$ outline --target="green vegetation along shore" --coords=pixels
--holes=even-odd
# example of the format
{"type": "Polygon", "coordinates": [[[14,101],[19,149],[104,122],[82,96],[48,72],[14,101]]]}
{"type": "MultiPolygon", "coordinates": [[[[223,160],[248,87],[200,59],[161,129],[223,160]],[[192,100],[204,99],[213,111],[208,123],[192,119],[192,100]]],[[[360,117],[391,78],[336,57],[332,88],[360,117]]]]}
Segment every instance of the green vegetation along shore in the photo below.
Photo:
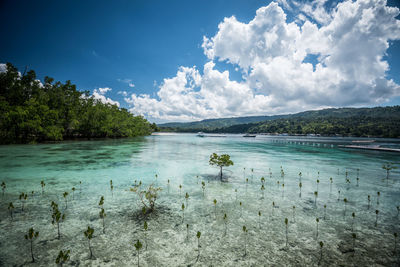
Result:
{"type": "Polygon", "coordinates": [[[104,104],[90,96],[88,91],[79,91],[69,80],[64,83],[56,82],[51,77],[45,77],[43,85],[37,78],[35,72],[31,70],[21,74],[12,64],[8,63],[6,72],[0,73],[0,144],[19,143],[31,143],[47,141],[56,141],[75,138],[105,138],[130,137],[148,135],[157,128],[156,124],[151,124],[141,116],[134,116],[125,109],[109,104],[104,104]]]}
{"type": "MultiPolygon", "coordinates": [[[[174,125],[176,127],[167,127],[160,125],[162,131],[195,132],[199,131],[213,133],[260,133],[281,134],[286,133],[291,135],[296,134],[304,135],[309,134],[333,135],[348,136],[365,137],[369,136],[374,137],[400,138],[400,106],[389,106],[387,107],[361,108],[337,108],[309,111],[287,115],[266,117],[263,122],[234,124],[227,126],[223,125],[228,121],[234,121],[229,119],[221,119],[221,126],[218,127],[218,119],[213,121],[213,127],[205,126],[204,121],[191,123],[189,128],[186,124],[174,125]]],[[[243,121],[236,118],[236,121],[243,121]]]]}

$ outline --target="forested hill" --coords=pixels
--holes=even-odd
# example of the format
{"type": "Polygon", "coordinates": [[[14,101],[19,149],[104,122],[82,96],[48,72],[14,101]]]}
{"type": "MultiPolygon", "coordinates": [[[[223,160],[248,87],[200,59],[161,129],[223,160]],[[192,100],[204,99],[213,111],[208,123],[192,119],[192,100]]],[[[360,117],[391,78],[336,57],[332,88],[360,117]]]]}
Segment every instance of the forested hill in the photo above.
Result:
{"type": "Polygon", "coordinates": [[[394,106],[390,107],[360,108],[343,108],[308,111],[274,118],[268,117],[269,119],[262,122],[237,124],[226,127],[200,128],[161,128],[161,130],[188,132],[195,132],[199,131],[221,133],[271,133],[304,134],[338,135],[349,136],[362,136],[391,137],[396,138],[400,137],[400,106],[394,106]]]}
{"type": "Polygon", "coordinates": [[[125,109],[121,109],[114,105],[104,104],[89,96],[89,91],[81,92],[69,81],[64,83],[56,82],[51,78],[45,77],[43,84],[38,80],[33,69],[21,75],[12,64],[8,63],[6,72],[0,73],[0,144],[17,143],[26,143],[61,140],[69,138],[127,137],[146,135],[150,134],[156,126],[140,116],[134,116],[125,109]]]}

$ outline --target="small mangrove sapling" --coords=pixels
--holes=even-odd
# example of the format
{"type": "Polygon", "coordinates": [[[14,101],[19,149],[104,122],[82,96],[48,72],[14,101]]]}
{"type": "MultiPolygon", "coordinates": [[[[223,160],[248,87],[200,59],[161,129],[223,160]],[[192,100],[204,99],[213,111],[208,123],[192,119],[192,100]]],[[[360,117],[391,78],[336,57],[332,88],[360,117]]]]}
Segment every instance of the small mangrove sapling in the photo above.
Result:
{"type": "Polygon", "coordinates": [[[317,192],[319,189],[319,182],[320,182],[318,178],[317,180],[317,192]]]}
{"type": "Polygon", "coordinates": [[[341,191],[339,189],[338,191],[338,197],[337,201],[341,200],[340,199],[340,195],[341,191]]]}
{"type": "Polygon", "coordinates": [[[33,228],[30,228],[28,232],[29,233],[25,235],[25,239],[30,241],[30,249],[32,260],[32,262],[36,262],[35,261],[33,253],[33,241],[39,236],[39,232],[37,231],[35,232],[33,228]]]}
{"type": "Polygon", "coordinates": [[[186,192],[185,196],[186,202],[186,207],[188,207],[189,194],[186,192]]]}
{"type": "Polygon", "coordinates": [[[4,181],[1,183],[2,191],[2,196],[4,197],[6,186],[5,182],[4,181]]]}
{"type": "Polygon", "coordinates": [[[391,163],[386,163],[388,164],[384,164],[382,167],[382,169],[386,170],[386,178],[388,181],[390,172],[392,169],[397,169],[397,167],[392,165],[391,163]]]}
{"type": "Polygon", "coordinates": [[[285,224],[285,229],[286,231],[285,230],[286,236],[286,248],[288,245],[288,218],[285,218],[284,222],[285,224]]]}
{"type": "Polygon", "coordinates": [[[301,194],[302,184],[300,181],[299,186],[299,196],[301,199],[301,194]]]}
{"type": "Polygon", "coordinates": [[[344,216],[346,216],[346,210],[347,202],[347,198],[344,198],[343,202],[344,200],[344,216]]]}
{"type": "Polygon", "coordinates": [[[326,220],[326,207],[327,207],[325,203],[324,205],[324,220],[326,220]]]}
{"type": "Polygon", "coordinates": [[[354,230],[354,226],[355,214],[356,213],[352,212],[352,223],[351,228],[352,226],[352,233],[354,230]]]}
{"type": "Polygon", "coordinates": [[[71,189],[73,194],[73,201],[74,199],[74,193],[76,189],[74,188],[76,187],[72,187],[71,189]]]}
{"type": "Polygon", "coordinates": [[[144,228],[145,242],[145,249],[147,250],[148,243],[147,241],[147,237],[148,225],[146,221],[144,223],[144,228]]]}
{"type": "Polygon", "coordinates": [[[113,198],[113,191],[114,185],[113,187],[113,182],[114,181],[110,180],[110,188],[112,195],[113,198]]]}
{"type": "Polygon", "coordinates": [[[375,227],[377,227],[378,221],[379,210],[377,210],[375,211],[376,215],[375,227]]]}
{"type": "Polygon", "coordinates": [[[44,180],[41,181],[42,195],[44,194],[44,188],[46,184],[45,184],[44,180]]]}
{"type": "Polygon", "coordinates": [[[331,177],[330,177],[330,195],[332,191],[333,178],[331,177]]]}
{"type": "Polygon", "coordinates": [[[10,213],[11,219],[12,221],[13,219],[13,214],[14,206],[12,202],[10,202],[8,206],[8,209],[10,213]]]}
{"type": "Polygon", "coordinates": [[[199,258],[200,254],[200,241],[199,241],[201,236],[201,232],[199,230],[196,234],[196,235],[198,242],[198,253],[197,260],[199,258]]]}
{"type": "Polygon", "coordinates": [[[317,203],[318,191],[316,191],[314,192],[315,200],[314,204],[317,208],[317,203]]]}
{"type": "Polygon", "coordinates": [[[261,229],[261,211],[258,211],[259,221],[259,229],[261,229]]]}
{"type": "Polygon", "coordinates": [[[90,259],[92,259],[93,255],[91,246],[90,244],[90,240],[92,239],[94,231],[94,229],[89,226],[88,227],[86,231],[84,231],[85,238],[86,237],[88,240],[88,242],[90,254],[90,259]]]}
{"type": "Polygon", "coordinates": [[[205,196],[205,183],[206,182],[202,181],[202,187],[203,195],[203,199],[205,196]]]}
{"type": "Polygon", "coordinates": [[[99,216],[102,220],[103,230],[103,234],[105,234],[105,220],[106,214],[104,208],[101,208],[101,211],[99,212],[99,216]]]}
{"type": "Polygon", "coordinates": [[[322,255],[323,249],[324,244],[323,241],[321,241],[319,242],[320,248],[320,258],[319,262],[323,261],[322,260],[322,257],[323,253],[322,255]]]}
{"type": "Polygon", "coordinates": [[[214,206],[215,218],[216,220],[217,217],[217,213],[216,209],[217,201],[215,198],[213,201],[214,206]]]}
{"type": "Polygon", "coordinates": [[[261,200],[262,199],[264,199],[264,192],[265,188],[263,183],[261,186],[262,196],[261,200]]]}
{"type": "Polygon", "coordinates": [[[248,255],[247,254],[247,236],[248,230],[245,225],[244,227],[243,225],[242,229],[244,233],[245,236],[244,241],[244,247],[245,251],[244,256],[248,255]]]}
{"type": "Polygon", "coordinates": [[[377,205],[379,205],[380,192],[377,192],[377,205]]]}
{"type": "Polygon", "coordinates": [[[61,266],[62,267],[64,263],[65,264],[68,261],[70,257],[69,254],[70,254],[70,250],[65,251],[61,250],[60,251],[56,259],[55,263],[61,266]]]}
{"type": "Polygon", "coordinates": [[[189,241],[189,224],[186,224],[186,228],[187,232],[186,240],[189,241]]]}
{"type": "Polygon", "coordinates": [[[184,223],[184,214],[185,206],[183,202],[181,207],[182,213],[182,223],[184,223]]]}
{"type": "Polygon", "coordinates": [[[181,197],[181,195],[182,185],[180,183],[179,188],[179,197],[181,197]]]}
{"type": "Polygon", "coordinates": [[[355,253],[355,245],[356,237],[357,237],[355,233],[352,233],[353,243],[353,250],[355,253]]]}
{"type": "Polygon", "coordinates": [[[52,210],[53,208],[52,221],[52,225],[57,224],[58,233],[58,237],[56,238],[60,239],[60,222],[65,220],[65,214],[61,214],[61,213],[58,208],[58,204],[53,201],[51,203],[52,210]]]}
{"type": "Polygon", "coordinates": [[[24,206],[28,196],[26,193],[22,192],[19,196],[19,198],[21,201],[21,210],[24,211],[24,206]]]}
{"type": "Polygon", "coordinates": [[[140,190],[140,185],[134,186],[133,188],[129,188],[131,192],[135,192],[139,197],[140,200],[145,208],[151,212],[154,211],[155,203],[157,199],[158,195],[158,192],[162,190],[160,187],[154,187],[151,183],[148,188],[144,190],[140,190]]]}
{"type": "Polygon", "coordinates": [[[292,207],[293,213],[293,222],[296,222],[295,217],[295,211],[296,207],[294,206],[292,207]]]}
{"type": "Polygon", "coordinates": [[[316,221],[316,237],[318,238],[319,233],[318,229],[319,231],[319,219],[317,216],[316,221]]]}
{"type": "Polygon", "coordinates": [[[227,231],[227,214],[225,213],[223,218],[225,226],[225,230],[224,235],[226,235],[227,231]]]}
{"type": "Polygon", "coordinates": [[[139,267],[139,259],[140,249],[142,248],[142,244],[138,239],[137,241],[134,245],[137,252],[138,264],[139,267]]]}

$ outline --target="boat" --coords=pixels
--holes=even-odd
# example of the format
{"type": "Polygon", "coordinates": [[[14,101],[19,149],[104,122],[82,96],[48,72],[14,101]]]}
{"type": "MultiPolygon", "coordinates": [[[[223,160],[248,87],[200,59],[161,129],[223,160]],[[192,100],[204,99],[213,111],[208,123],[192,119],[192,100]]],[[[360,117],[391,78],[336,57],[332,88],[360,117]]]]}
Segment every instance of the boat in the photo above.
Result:
{"type": "Polygon", "coordinates": [[[244,135],[242,136],[244,137],[256,137],[256,135],[247,133],[244,135]]]}
{"type": "Polygon", "coordinates": [[[205,136],[203,132],[198,132],[197,135],[199,137],[204,137],[205,136]]]}

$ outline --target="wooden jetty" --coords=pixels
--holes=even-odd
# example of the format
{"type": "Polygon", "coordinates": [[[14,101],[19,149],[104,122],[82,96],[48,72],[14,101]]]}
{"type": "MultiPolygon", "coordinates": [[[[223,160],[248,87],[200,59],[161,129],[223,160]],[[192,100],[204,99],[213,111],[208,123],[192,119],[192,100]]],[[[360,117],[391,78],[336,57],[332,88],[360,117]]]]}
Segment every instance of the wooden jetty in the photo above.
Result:
{"type": "Polygon", "coordinates": [[[400,149],[392,148],[380,147],[379,145],[371,146],[353,145],[338,145],[338,147],[354,149],[372,150],[382,151],[391,152],[400,152],[400,149]]]}

